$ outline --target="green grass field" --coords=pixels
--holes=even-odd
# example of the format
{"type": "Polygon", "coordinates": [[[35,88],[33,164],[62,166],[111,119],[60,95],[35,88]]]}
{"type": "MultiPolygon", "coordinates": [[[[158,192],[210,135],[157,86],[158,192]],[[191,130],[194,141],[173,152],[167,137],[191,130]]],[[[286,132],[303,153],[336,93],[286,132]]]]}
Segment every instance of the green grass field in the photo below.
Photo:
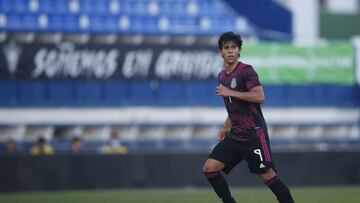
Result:
{"type": "MultiPolygon", "coordinates": [[[[39,192],[17,193],[0,193],[0,202],[3,203],[188,203],[219,203],[219,200],[210,188],[202,189],[140,189],[118,190],[98,190],[76,191],[39,192]]],[[[296,203],[360,203],[360,186],[334,186],[332,187],[292,187],[291,189],[296,203]]],[[[232,188],[234,196],[239,203],[277,203],[271,192],[265,188],[232,188]]]]}

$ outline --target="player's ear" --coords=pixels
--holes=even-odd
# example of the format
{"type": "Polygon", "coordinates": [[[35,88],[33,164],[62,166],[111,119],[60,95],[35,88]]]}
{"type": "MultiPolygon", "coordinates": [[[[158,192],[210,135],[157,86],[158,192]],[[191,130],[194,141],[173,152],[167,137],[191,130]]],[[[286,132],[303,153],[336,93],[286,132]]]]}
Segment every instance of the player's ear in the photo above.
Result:
{"type": "Polygon", "coordinates": [[[222,50],[220,49],[219,49],[219,53],[221,56],[221,58],[225,58],[223,56],[222,50]]]}
{"type": "Polygon", "coordinates": [[[240,46],[238,55],[240,58],[240,54],[242,50],[242,48],[240,46]]]}

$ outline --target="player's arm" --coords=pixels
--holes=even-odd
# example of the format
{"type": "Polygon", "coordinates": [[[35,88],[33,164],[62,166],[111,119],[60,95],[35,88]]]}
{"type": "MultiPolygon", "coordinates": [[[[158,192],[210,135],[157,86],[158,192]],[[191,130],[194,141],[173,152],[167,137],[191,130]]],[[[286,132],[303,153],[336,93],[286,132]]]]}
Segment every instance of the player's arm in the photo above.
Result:
{"type": "Polygon", "coordinates": [[[231,129],[232,125],[230,120],[229,117],[227,117],[224,123],[224,126],[223,127],[218,134],[218,140],[221,141],[225,138],[230,129],[231,129]]]}
{"type": "Polygon", "coordinates": [[[231,97],[250,102],[256,103],[263,104],[265,100],[265,97],[263,89],[261,85],[259,85],[252,88],[247,92],[243,92],[232,90],[224,86],[218,86],[216,89],[216,94],[220,96],[231,97]]]}

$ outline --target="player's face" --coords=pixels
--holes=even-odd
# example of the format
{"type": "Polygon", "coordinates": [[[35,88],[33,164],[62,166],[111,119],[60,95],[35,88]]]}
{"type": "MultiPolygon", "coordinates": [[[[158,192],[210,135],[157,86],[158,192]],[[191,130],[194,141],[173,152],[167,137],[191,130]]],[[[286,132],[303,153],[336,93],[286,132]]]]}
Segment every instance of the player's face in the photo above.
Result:
{"type": "Polygon", "coordinates": [[[230,42],[225,43],[222,47],[220,51],[223,59],[226,64],[232,64],[237,63],[239,56],[240,50],[236,43],[232,41],[228,41],[230,42]]]}

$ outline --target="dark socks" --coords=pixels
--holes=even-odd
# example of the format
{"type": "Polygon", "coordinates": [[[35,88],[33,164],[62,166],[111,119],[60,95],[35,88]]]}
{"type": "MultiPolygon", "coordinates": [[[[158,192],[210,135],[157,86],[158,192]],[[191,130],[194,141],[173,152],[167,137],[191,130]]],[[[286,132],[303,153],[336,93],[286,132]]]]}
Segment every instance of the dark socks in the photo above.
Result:
{"type": "Polygon", "coordinates": [[[221,198],[224,203],[236,203],[235,201],[232,197],[228,186],[226,181],[219,171],[215,171],[217,172],[204,172],[205,175],[208,180],[214,189],[219,198],[221,198]]]}
{"type": "Polygon", "coordinates": [[[277,176],[275,176],[269,180],[265,183],[271,190],[275,195],[280,203],[294,203],[294,200],[293,200],[289,190],[286,185],[283,184],[277,176]]]}

